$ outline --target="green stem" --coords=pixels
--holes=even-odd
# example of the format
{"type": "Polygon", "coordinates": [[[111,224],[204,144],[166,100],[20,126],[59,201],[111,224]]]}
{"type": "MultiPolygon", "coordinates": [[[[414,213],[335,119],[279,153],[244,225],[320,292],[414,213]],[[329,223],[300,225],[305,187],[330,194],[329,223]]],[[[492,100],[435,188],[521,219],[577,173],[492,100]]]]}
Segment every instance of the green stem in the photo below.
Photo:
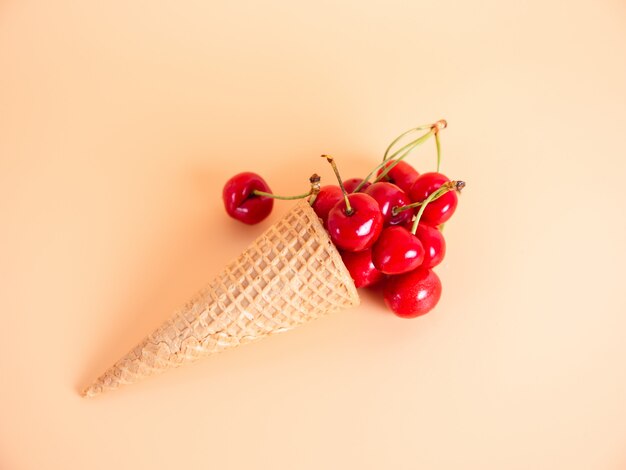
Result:
{"type": "Polygon", "coordinates": [[[340,176],[338,169],[333,157],[329,155],[322,155],[322,157],[327,159],[331,166],[335,174],[337,179],[345,201],[346,207],[346,212],[345,210],[346,215],[350,215],[354,212],[350,204],[347,192],[346,191],[341,177],[340,176]]]}
{"type": "Polygon", "coordinates": [[[428,196],[423,202],[413,222],[411,233],[415,234],[421,218],[428,204],[437,198],[450,191],[455,190],[459,192],[465,187],[465,182],[461,181],[448,181],[441,186],[435,191],[428,196]]]}
{"type": "MultiPolygon", "coordinates": [[[[389,157],[389,159],[393,159],[391,164],[388,165],[375,180],[374,182],[377,182],[384,178],[389,172],[393,168],[410,153],[413,149],[427,140],[436,132],[432,128],[429,132],[415,140],[404,146],[389,157]],[[405,150],[405,151],[399,158],[395,158],[400,151],[405,150]]],[[[355,189],[353,192],[358,192],[372,177],[378,170],[386,166],[389,160],[384,160],[377,165],[355,189]]]]}
{"type": "MultiPolygon", "coordinates": [[[[420,207],[425,204],[425,201],[420,201],[422,202],[417,202],[402,206],[392,208],[392,215],[394,216],[398,215],[398,213],[415,208],[420,207]]],[[[441,193],[432,199],[430,202],[434,202],[435,201],[445,194],[446,193],[441,193]]]]}
{"type": "Polygon", "coordinates": [[[405,136],[413,132],[415,132],[432,128],[432,124],[427,124],[410,129],[397,137],[390,143],[386,150],[384,154],[383,161],[388,160],[386,159],[391,158],[393,157],[388,157],[388,154],[392,147],[400,140],[405,136]]]}
{"type": "Polygon", "coordinates": [[[308,192],[303,194],[292,196],[280,196],[270,193],[262,191],[256,190],[255,190],[251,193],[256,196],[261,196],[282,200],[293,200],[302,199],[310,196],[311,195],[311,191],[308,192]]]}
{"type": "Polygon", "coordinates": [[[310,196],[309,204],[312,204],[320,190],[320,181],[321,179],[319,175],[313,174],[309,179],[311,186],[310,190],[306,193],[301,194],[292,196],[281,196],[271,193],[258,190],[253,190],[251,195],[257,196],[268,197],[273,199],[284,200],[295,200],[302,199],[306,198],[310,196]]]}
{"type": "Polygon", "coordinates": [[[397,155],[406,150],[411,150],[422,143],[429,139],[431,135],[437,132],[432,126],[429,132],[405,145],[396,151],[387,158],[387,160],[393,160],[397,155]]]}
{"type": "Polygon", "coordinates": [[[397,153],[403,149],[401,149],[392,156],[393,158],[392,160],[388,160],[387,163],[391,163],[375,178],[374,183],[383,180],[389,172],[405,158],[406,158],[413,149],[424,142],[430,138],[433,134],[436,135],[435,131],[431,130],[430,132],[412,142],[409,147],[405,150],[403,154],[396,158],[397,153]]]}
{"type": "Polygon", "coordinates": [[[437,167],[436,171],[438,172],[440,171],[441,155],[441,147],[440,143],[439,134],[437,131],[435,134],[435,140],[437,152],[437,167]]]}

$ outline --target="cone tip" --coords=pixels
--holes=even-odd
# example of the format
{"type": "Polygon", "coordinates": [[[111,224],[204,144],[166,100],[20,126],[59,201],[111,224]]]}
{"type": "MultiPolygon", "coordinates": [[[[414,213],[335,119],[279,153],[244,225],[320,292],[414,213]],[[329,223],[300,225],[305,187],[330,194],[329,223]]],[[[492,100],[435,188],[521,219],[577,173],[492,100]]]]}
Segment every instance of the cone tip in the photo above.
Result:
{"type": "Polygon", "coordinates": [[[101,392],[101,386],[100,388],[97,384],[93,384],[83,389],[80,393],[81,397],[88,398],[90,398],[100,394],[101,392]]]}

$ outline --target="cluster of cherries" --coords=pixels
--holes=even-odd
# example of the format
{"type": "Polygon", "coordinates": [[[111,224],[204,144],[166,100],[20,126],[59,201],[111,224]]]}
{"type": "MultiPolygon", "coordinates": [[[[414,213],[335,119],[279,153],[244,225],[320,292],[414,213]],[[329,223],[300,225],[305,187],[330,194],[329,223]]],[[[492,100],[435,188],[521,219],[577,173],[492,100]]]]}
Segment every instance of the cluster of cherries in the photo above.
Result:
{"type": "Polygon", "coordinates": [[[247,172],[236,175],[227,182],[223,191],[223,199],[227,213],[234,218],[248,224],[257,224],[271,213],[274,199],[298,199],[307,198],[338,249],[357,287],[366,287],[382,283],[385,302],[397,316],[411,318],[427,313],[435,307],[441,296],[441,281],[433,270],[444,258],[446,247],[442,231],[443,225],[453,215],[458,203],[457,193],[466,185],[461,181],[452,181],[438,171],[420,174],[403,159],[417,146],[434,135],[437,149],[437,171],[440,163],[441,149],[438,132],[448,125],[442,119],[434,124],[414,128],[402,134],[389,145],[381,162],[366,178],[353,178],[342,181],[333,157],[322,155],[331,165],[337,177],[338,185],[320,186],[320,176],[312,175],[310,192],[290,197],[274,196],[265,180],[255,173],[247,172]],[[409,133],[427,131],[391,154],[392,149],[409,133]]]}

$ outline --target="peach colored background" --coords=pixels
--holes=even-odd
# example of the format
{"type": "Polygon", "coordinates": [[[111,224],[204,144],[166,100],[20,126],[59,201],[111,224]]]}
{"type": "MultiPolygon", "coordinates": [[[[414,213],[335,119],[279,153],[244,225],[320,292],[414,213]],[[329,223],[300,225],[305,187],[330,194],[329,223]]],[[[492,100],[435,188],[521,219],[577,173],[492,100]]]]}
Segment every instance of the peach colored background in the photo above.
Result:
{"type": "MultiPolygon", "coordinates": [[[[182,468],[537,469],[626,469],[626,301],[624,295],[625,240],[626,8],[621,1],[441,2],[358,1],[268,2],[5,0],[0,3],[0,462],[1,470],[182,468]],[[278,193],[305,190],[307,176],[316,169],[329,182],[333,175],[317,155],[333,152],[347,177],[363,173],[379,159],[388,141],[406,128],[443,117],[451,124],[442,136],[445,173],[469,182],[455,219],[447,226],[448,257],[439,270],[445,294],[435,313],[410,322],[389,315],[376,295],[365,293],[362,307],[91,401],[80,398],[77,391],[167,316],[289,206],[280,204],[268,222],[248,230],[225,217],[220,204],[221,184],[234,172],[251,169],[264,174],[278,193]]],[[[434,145],[425,145],[412,160],[422,170],[433,169],[434,145]]]]}

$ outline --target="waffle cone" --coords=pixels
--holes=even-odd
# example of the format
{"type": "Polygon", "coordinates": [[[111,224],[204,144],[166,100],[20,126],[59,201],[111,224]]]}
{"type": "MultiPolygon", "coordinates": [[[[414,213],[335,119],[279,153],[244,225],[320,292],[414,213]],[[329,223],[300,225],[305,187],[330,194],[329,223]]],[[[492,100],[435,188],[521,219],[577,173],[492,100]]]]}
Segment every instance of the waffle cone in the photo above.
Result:
{"type": "Polygon", "coordinates": [[[355,286],[336,249],[315,213],[306,202],[301,202],[266,231],[233,262],[226,267],[218,276],[161,326],[148,336],[84,390],[83,395],[92,396],[108,391],[212,354],[285,331],[329,313],[358,305],[359,299],[355,286]]]}

